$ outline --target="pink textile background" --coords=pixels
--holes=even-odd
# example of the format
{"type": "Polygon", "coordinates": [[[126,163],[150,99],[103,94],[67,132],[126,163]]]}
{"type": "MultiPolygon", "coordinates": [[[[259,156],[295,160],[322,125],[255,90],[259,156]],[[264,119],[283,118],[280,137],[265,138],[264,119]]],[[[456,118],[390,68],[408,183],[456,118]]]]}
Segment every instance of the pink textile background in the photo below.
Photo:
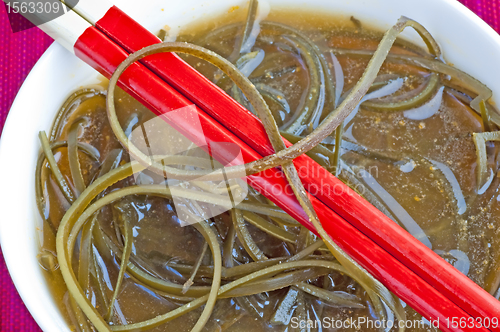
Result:
{"type": "MultiPolygon", "coordinates": [[[[27,75],[38,59],[52,42],[50,38],[36,28],[23,31],[13,34],[4,7],[0,4],[0,130],[1,134],[4,123],[11,105],[16,94],[27,75]]],[[[9,275],[0,249],[0,332],[23,331],[30,332],[41,331],[22,302],[9,275]]],[[[490,25],[498,32],[500,32],[500,0],[459,0],[490,25]]]]}

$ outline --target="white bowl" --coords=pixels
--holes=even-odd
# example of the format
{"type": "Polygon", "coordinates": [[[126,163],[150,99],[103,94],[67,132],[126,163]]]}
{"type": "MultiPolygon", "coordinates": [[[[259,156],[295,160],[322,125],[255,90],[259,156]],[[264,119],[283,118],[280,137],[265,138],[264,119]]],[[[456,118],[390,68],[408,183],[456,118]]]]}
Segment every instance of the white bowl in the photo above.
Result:
{"type": "MultiPolygon", "coordinates": [[[[34,171],[39,148],[37,133],[41,130],[48,130],[57,109],[71,92],[81,86],[98,82],[98,76],[95,71],[58,45],[54,43],[40,59],[27,78],[17,96],[9,114],[0,144],[0,173],[3,177],[0,193],[0,241],[7,266],[19,293],[33,316],[44,331],[70,331],[52,298],[36,258],[41,237],[38,227],[41,221],[36,208],[34,186],[34,171]]],[[[305,6],[347,15],[353,15],[382,29],[386,29],[393,25],[402,14],[421,22],[442,45],[446,60],[479,79],[493,90],[496,97],[500,96],[500,67],[497,62],[500,57],[500,36],[485,23],[456,0],[268,0],[272,8],[276,6],[305,6]]],[[[131,0],[115,0],[115,4],[154,33],[167,23],[170,27],[181,26],[198,18],[225,12],[232,6],[246,7],[247,0],[187,0],[174,2],[166,0],[135,1],[131,0]]],[[[408,38],[418,40],[414,33],[406,32],[408,38]]]]}

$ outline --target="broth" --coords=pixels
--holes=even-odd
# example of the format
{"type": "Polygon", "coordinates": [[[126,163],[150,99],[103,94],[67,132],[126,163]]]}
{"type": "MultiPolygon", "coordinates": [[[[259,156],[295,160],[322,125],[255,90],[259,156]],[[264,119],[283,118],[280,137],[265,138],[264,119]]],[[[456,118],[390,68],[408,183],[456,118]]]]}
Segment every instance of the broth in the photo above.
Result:
{"type": "MultiPolygon", "coordinates": [[[[497,234],[500,211],[497,190],[500,180],[495,176],[484,193],[478,195],[476,149],[471,135],[485,130],[481,116],[471,109],[468,96],[456,90],[445,77],[439,76],[437,86],[429,97],[408,110],[390,111],[377,109],[376,105],[364,103],[344,131],[339,177],[400,224],[480,285],[493,293],[498,289],[499,250],[500,244],[497,234]]],[[[233,9],[230,13],[206,23],[191,25],[176,40],[191,42],[217,52],[249,72],[249,78],[263,95],[280,127],[292,139],[310,132],[310,126],[298,123],[300,110],[318,108],[309,96],[322,94],[327,102],[335,99],[329,92],[313,91],[333,77],[314,77],[309,67],[314,61],[307,45],[298,36],[282,34],[283,28],[270,22],[280,22],[298,30],[316,44],[331,71],[341,66],[343,73],[342,97],[354,86],[367,66],[368,58],[346,55],[338,50],[374,50],[383,34],[353,18],[342,18],[299,10],[271,10],[249,55],[243,59],[233,51],[240,42],[246,8],[233,9]]],[[[194,279],[195,286],[210,286],[212,257],[204,252],[204,237],[193,227],[180,227],[172,199],[150,195],[127,197],[104,207],[95,217],[95,227],[89,231],[94,237],[90,250],[90,272],[79,274],[86,281],[89,300],[105,316],[119,273],[124,244],[124,219],[133,231],[132,262],[155,277],[183,285],[188,279],[198,260],[202,263],[194,279]]],[[[364,289],[342,272],[311,269],[304,272],[311,285],[329,291],[339,302],[328,302],[294,286],[248,296],[218,300],[204,331],[307,331],[294,324],[298,319],[316,321],[326,317],[332,322],[366,317],[371,320],[382,319],[364,289]]],[[[116,139],[107,120],[104,93],[95,88],[75,94],[49,138],[51,142],[68,141],[76,129],[80,147],[77,153],[85,185],[95,181],[104,167],[112,168],[130,162],[130,157],[116,139]],[[83,120],[81,129],[73,124],[83,120]]],[[[55,297],[74,328],[80,328],[55,258],[55,230],[69,206],[45,160],[41,172],[42,212],[46,219],[40,261],[55,297]]],[[[139,322],[178,308],[186,299],[151,290],[131,274],[125,273],[110,322],[115,325],[139,322]]],[[[317,239],[300,228],[264,216],[264,220],[287,231],[296,242],[284,242],[248,222],[246,227],[261,254],[269,258],[292,256],[317,239]]],[[[432,79],[432,72],[415,66],[386,62],[379,73],[379,84],[371,89],[400,82],[400,87],[393,95],[376,99],[379,103],[424,90],[432,79]]],[[[117,113],[124,129],[129,131],[155,117],[150,111],[120,90],[117,97],[117,113]]],[[[186,56],[185,60],[251,110],[248,102],[226,77],[208,63],[186,56]]],[[[190,331],[203,309],[199,308],[157,327],[151,331],[190,331]]],[[[211,218],[211,223],[224,249],[233,228],[230,212],[211,218]]],[[[61,174],[74,192],[79,191],[72,177],[67,146],[53,149],[61,174]]],[[[223,252],[224,257],[231,257],[231,265],[250,263],[254,260],[236,234],[230,254],[223,252]]],[[[400,39],[390,53],[432,58],[423,50],[400,39]]],[[[488,150],[490,168],[497,172],[497,146],[490,143],[488,150]]],[[[377,331],[381,329],[364,327],[329,328],[324,324],[322,331],[377,331]]],[[[105,190],[104,194],[134,184],[134,177],[128,177],[105,190]]],[[[311,259],[334,260],[326,249],[315,250],[311,259]]],[[[329,154],[316,157],[331,171],[337,170],[329,154]]],[[[425,321],[406,305],[407,319],[425,321]]],[[[326,102],[318,117],[318,121],[334,108],[326,102]]],[[[333,139],[322,144],[332,155],[335,150],[333,139]]],[[[408,331],[433,331],[427,323],[408,331]]],[[[79,273],[78,257],[83,253],[76,250],[73,268],[79,273]]],[[[262,196],[255,193],[248,197],[257,202],[266,202],[262,196]]],[[[387,310],[387,319],[393,319],[393,314],[387,310]]],[[[85,244],[85,233],[78,240],[85,244]]]]}

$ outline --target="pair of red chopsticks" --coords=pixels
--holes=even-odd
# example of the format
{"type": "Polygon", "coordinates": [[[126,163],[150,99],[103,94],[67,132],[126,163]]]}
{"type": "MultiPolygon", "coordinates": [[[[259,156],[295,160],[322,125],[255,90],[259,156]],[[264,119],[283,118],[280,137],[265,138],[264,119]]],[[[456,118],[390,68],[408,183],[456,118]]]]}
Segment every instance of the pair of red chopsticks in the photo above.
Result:
{"type": "MultiPolygon", "coordinates": [[[[325,229],[339,246],[404,301],[429,320],[438,322],[442,331],[500,331],[500,325],[491,323],[491,319],[500,317],[500,303],[494,298],[388,218],[306,155],[294,159],[295,167],[308,172],[299,172],[306,189],[316,194],[309,197],[325,229]]],[[[126,70],[119,81],[119,85],[157,114],[163,114],[195,103],[203,133],[194,132],[189,122],[171,124],[199,146],[219,142],[231,142],[239,145],[245,162],[253,161],[274,152],[260,121],[225,93],[172,53],[151,55],[126,70]]],[[[160,40],[116,7],[103,0],[81,0],[74,10],[40,27],[71,51],[105,76],[109,78],[120,63],[131,53],[160,40]]],[[[246,178],[251,185],[307,227],[314,231],[305,214],[293,195],[285,193],[287,181],[278,169],[271,169],[246,178]]]]}

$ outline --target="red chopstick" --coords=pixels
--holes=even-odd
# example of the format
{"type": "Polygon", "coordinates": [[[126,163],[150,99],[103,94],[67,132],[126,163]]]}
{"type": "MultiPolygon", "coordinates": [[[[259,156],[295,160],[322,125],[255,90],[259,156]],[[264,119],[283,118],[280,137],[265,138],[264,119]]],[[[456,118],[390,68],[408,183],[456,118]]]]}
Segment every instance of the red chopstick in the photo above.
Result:
{"type": "MultiPolygon", "coordinates": [[[[467,312],[476,317],[500,317],[500,302],[436,254],[331,174],[304,154],[293,162],[299,170],[304,169],[309,171],[300,174],[307,191],[315,193],[316,197],[380,246],[467,312]],[[334,194],[329,188],[343,188],[334,194]]],[[[197,105],[263,156],[274,153],[260,120],[173,53],[165,53],[150,56],[142,60],[144,64],[173,87],[197,105]]],[[[132,53],[146,46],[160,42],[158,38],[132,19],[117,7],[113,5],[103,17],[96,21],[95,26],[127,51],[132,53]]],[[[324,225],[326,230],[331,223],[324,225]]]]}
{"type": "MultiPolygon", "coordinates": [[[[357,204],[354,209],[348,209],[344,218],[353,223],[358,221],[362,227],[362,217],[366,215],[366,209],[379,219],[380,225],[385,226],[384,221],[388,219],[358,196],[339,196],[340,204],[329,196],[318,199],[310,195],[311,200],[325,228],[336,242],[355,259],[405,301],[429,319],[440,319],[440,329],[447,331],[472,330],[477,331],[486,329],[467,326],[454,328],[451,322],[453,318],[469,322],[476,317],[491,317],[487,315],[466,314],[455,301],[450,301],[447,295],[434,288],[403,264],[380,247],[334,212],[330,208],[345,214],[346,204],[357,204]]],[[[198,97],[192,92],[199,91],[203,102],[198,100],[195,104],[200,105],[217,120],[218,110],[209,107],[214,96],[221,97],[228,112],[233,115],[246,116],[245,126],[252,125],[252,140],[246,141],[251,145],[253,140],[264,141],[262,146],[255,146],[254,150],[237,137],[244,138],[245,129],[222,121],[229,131],[200,109],[197,109],[208,142],[233,142],[240,146],[246,162],[257,159],[271,152],[264,132],[258,120],[231,99],[171,53],[149,57],[161,62],[174,60],[178,63],[169,63],[168,69],[176,65],[180,72],[184,71],[183,82],[179,82],[176,76],[169,78],[168,73],[159,68],[154,68],[154,61],[144,61],[151,67],[166,81],[176,81],[178,86],[174,83],[168,82],[188,97],[194,99],[198,97]],[[263,149],[264,153],[257,153],[258,149],[263,149]],[[189,91],[194,86],[198,89],[189,91]]],[[[120,81],[120,85],[151,109],[158,114],[162,114],[191,104],[192,103],[143,66],[136,63],[125,72],[120,81]]],[[[94,28],[89,27],[79,37],[74,48],[76,54],[104,75],[108,77],[126,57],[127,53],[94,28]]],[[[136,36],[140,34],[147,44],[158,42],[156,38],[114,7],[105,15],[109,20],[98,20],[96,26],[113,36],[119,43],[133,50],[138,43],[136,36]],[[132,26],[134,33],[120,39],[120,30],[132,26]]],[[[286,186],[286,181],[281,173],[275,169],[266,171],[278,176],[274,177],[254,175],[247,178],[249,183],[271,199],[307,227],[312,229],[302,210],[293,196],[281,195],[274,195],[270,189],[272,185],[286,186]]],[[[339,185],[345,186],[307,157],[298,157],[296,163],[319,171],[323,179],[339,185]]],[[[188,123],[172,124],[196,143],[199,136],[193,132],[188,123]]],[[[386,228],[387,234],[375,234],[378,239],[391,239],[391,228],[386,228]]],[[[312,178],[303,179],[309,189],[319,184],[312,178]]],[[[446,267],[438,256],[431,252],[438,264],[446,267]]],[[[400,234],[416,241],[403,230],[399,228],[400,234]]],[[[416,265],[426,268],[425,263],[416,265]]],[[[404,249],[395,252],[405,253],[404,249]]]]}

